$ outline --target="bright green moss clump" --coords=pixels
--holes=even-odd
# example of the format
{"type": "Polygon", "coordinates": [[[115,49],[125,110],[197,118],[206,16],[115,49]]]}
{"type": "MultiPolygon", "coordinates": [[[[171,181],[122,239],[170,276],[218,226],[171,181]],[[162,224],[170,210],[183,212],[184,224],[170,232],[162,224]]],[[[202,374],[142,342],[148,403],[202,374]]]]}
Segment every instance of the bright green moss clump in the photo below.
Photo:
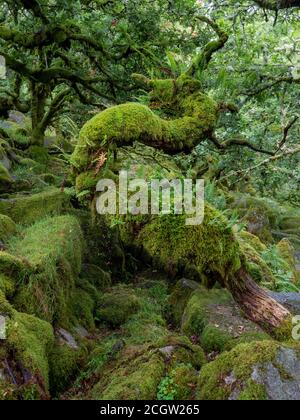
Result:
{"type": "Polygon", "coordinates": [[[197,382],[197,372],[192,365],[183,363],[177,365],[161,382],[159,385],[157,397],[158,400],[178,400],[176,401],[190,400],[194,399],[194,395],[197,382]]]}
{"type": "Polygon", "coordinates": [[[239,246],[234,237],[233,233],[226,220],[217,210],[206,204],[205,211],[205,216],[203,224],[196,226],[186,226],[186,216],[171,216],[153,217],[152,220],[139,230],[139,226],[131,231],[129,223],[120,227],[121,237],[127,245],[132,243],[140,248],[146,254],[151,257],[154,264],[163,269],[171,276],[186,274],[189,278],[193,277],[197,280],[206,280],[206,275],[210,277],[211,282],[216,274],[215,281],[219,278],[224,278],[227,273],[236,271],[240,268],[239,246]]]}
{"type": "Polygon", "coordinates": [[[12,219],[9,217],[5,215],[0,214],[0,241],[3,242],[4,242],[16,233],[16,226],[12,219]]]}
{"type": "Polygon", "coordinates": [[[157,354],[153,354],[148,360],[142,355],[130,363],[124,363],[113,372],[105,389],[101,393],[101,389],[105,383],[101,382],[94,388],[91,394],[92,399],[99,400],[155,400],[158,386],[164,373],[165,368],[163,359],[157,354]]]}
{"type": "Polygon", "coordinates": [[[68,195],[60,190],[51,188],[40,193],[32,195],[16,195],[4,200],[0,200],[0,213],[4,214],[10,217],[14,222],[22,224],[31,224],[49,215],[57,215],[63,213],[68,208],[70,199],[68,195]]]}
{"type": "Polygon", "coordinates": [[[19,258],[26,260],[30,267],[25,278],[19,278],[19,287],[14,302],[17,309],[40,317],[52,323],[60,323],[67,326],[70,318],[70,306],[75,288],[75,281],[81,271],[81,262],[83,251],[83,240],[80,226],[76,218],[72,216],[60,216],[43,220],[26,229],[22,233],[23,238],[15,238],[9,244],[9,251],[19,258]]]}
{"type": "Polygon", "coordinates": [[[96,314],[98,320],[107,324],[113,327],[117,327],[125,323],[128,319],[131,316],[139,310],[140,306],[140,302],[138,298],[130,289],[125,286],[117,286],[117,287],[106,293],[102,296],[98,302],[96,314]]]}
{"type": "Polygon", "coordinates": [[[2,163],[0,163],[0,190],[3,191],[13,183],[13,180],[7,169],[4,167],[2,163]]]}
{"type": "Polygon", "coordinates": [[[6,316],[6,339],[2,343],[0,355],[0,361],[5,359],[18,383],[12,383],[10,375],[6,372],[4,383],[0,387],[0,399],[5,399],[5,395],[12,399],[43,399],[49,397],[49,370],[48,359],[54,340],[53,328],[46,322],[27,314],[20,313],[13,309],[4,298],[0,296],[0,310],[1,314],[6,316]]]}
{"type": "Polygon", "coordinates": [[[61,392],[65,390],[66,388],[76,376],[79,372],[80,363],[84,355],[84,350],[75,350],[64,344],[56,343],[53,348],[49,357],[50,375],[50,387],[52,395],[57,396],[61,392]]]}

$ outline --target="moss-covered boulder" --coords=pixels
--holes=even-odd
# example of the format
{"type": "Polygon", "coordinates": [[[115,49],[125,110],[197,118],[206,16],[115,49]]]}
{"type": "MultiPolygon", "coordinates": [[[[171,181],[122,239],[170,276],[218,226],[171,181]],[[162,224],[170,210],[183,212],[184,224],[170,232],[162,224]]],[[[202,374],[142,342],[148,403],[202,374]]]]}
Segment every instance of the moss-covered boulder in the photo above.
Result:
{"type": "MultiPolygon", "coordinates": [[[[26,262],[26,272],[20,270],[17,280],[18,288],[14,300],[15,307],[20,311],[35,315],[52,323],[61,323],[61,325],[68,325],[72,317],[70,307],[75,290],[75,281],[81,270],[83,250],[83,241],[81,229],[77,219],[72,216],[59,216],[52,218],[47,218],[22,231],[20,237],[13,238],[8,245],[8,251],[17,262],[26,262]]],[[[0,259],[0,271],[1,269],[1,257],[0,259]]]]}
{"type": "Polygon", "coordinates": [[[96,316],[99,321],[107,324],[113,327],[117,327],[125,323],[128,319],[131,316],[139,310],[141,303],[138,297],[132,291],[132,289],[120,285],[112,289],[103,295],[97,303],[96,316]]]}
{"type": "MultiPolygon", "coordinates": [[[[107,303],[112,302],[113,292],[117,292],[118,298],[122,295],[123,299],[130,294],[130,300],[134,295],[140,306],[129,315],[126,309],[126,320],[122,319],[123,325],[96,344],[76,383],[84,385],[85,393],[81,393],[82,387],[78,386],[71,390],[68,398],[104,400],[108,399],[119,400],[157,399],[164,382],[169,374],[177,378],[180,395],[191,395],[194,388],[190,386],[191,382],[187,382],[187,371],[183,370],[183,365],[189,368],[189,373],[194,372],[191,381],[195,380],[195,374],[206,362],[206,358],[202,349],[198,345],[194,345],[186,336],[169,331],[164,315],[168,306],[167,301],[168,296],[166,284],[161,280],[153,280],[142,275],[137,284],[128,286],[122,285],[109,289],[107,303]],[[180,381],[179,372],[185,372],[185,378],[180,381]]],[[[120,310],[125,302],[119,304],[120,310]]],[[[118,316],[116,306],[114,312],[118,316]]]]}
{"type": "Polygon", "coordinates": [[[243,222],[245,222],[247,226],[247,230],[252,234],[259,237],[262,242],[268,244],[273,243],[272,230],[278,229],[280,217],[281,217],[282,209],[278,203],[269,199],[240,193],[238,194],[232,194],[231,197],[230,204],[233,209],[238,212],[243,222]]]}
{"type": "Polygon", "coordinates": [[[8,216],[0,214],[0,241],[4,243],[11,237],[16,233],[16,225],[12,219],[8,216]]]}
{"type": "Polygon", "coordinates": [[[0,191],[5,191],[12,185],[14,181],[12,177],[5,166],[0,162],[0,191]]]}
{"type": "Polygon", "coordinates": [[[159,385],[158,389],[157,400],[175,400],[179,401],[188,400],[193,400],[195,397],[195,391],[197,383],[198,376],[197,372],[191,364],[186,363],[182,363],[174,367],[162,380],[159,385]]]}
{"type": "Polygon", "coordinates": [[[66,343],[56,340],[56,341],[49,356],[49,378],[51,395],[56,397],[68,387],[80,372],[80,368],[85,358],[87,358],[87,351],[84,345],[77,348],[70,346],[66,343]]]}
{"type": "Polygon", "coordinates": [[[181,331],[190,337],[199,342],[204,350],[209,353],[216,352],[220,352],[233,347],[242,342],[268,339],[270,337],[253,323],[245,318],[243,316],[240,310],[233,300],[231,296],[226,290],[218,289],[208,290],[200,286],[191,296],[188,301],[182,317],[181,327],[181,331]]]}
{"type": "Polygon", "coordinates": [[[5,329],[6,339],[2,341],[0,352],[0,361],[3,367],[4,376],[0,381],[0,399],[49,399],[49,367],[48,360],[54,340],[54,336],[52,326],[46,322],[27,314],[17,312],[4,298],[0,290],[0,312],[5,318],[6,329],[5,329]]]}
{"type": "Polygon", "coordinates": [[[198,384],[197,398],[203,400],[300,400],[300,369],[299,346],[290,347],[279,344],[274,341],[263,341],[240,345],[231,351],[221,355],[213,362],[205,366],[200,373],[198,384]]]}
{"type": "Polygon", "coordinates": [[[6,199],[0,199],[0,213],[9,216],[16,223],[29,225],[47,216],[62,214],[69,207],[70,197],[65,193],[58,189],[51,188],[37,194],[29,195],[24,195],[18,194],[6,199]]]}
{"type": "Polygon", "coordinates": [[[169,321],[176,327],[181,327],[182,317],[184,312],[187,304],[190,298],[194,291],[199,289],[199,283],[188,279],[183,278],[177,282],[170,295],[168,299],[168,303],[169,307],[168,316],[169,321]]]}
{"type": "MultiPolygon", "coordinates": [[[[167,376],[169,371],[172,375],[177,374],[178,386],[180,379],[178,376],[180,367],[184,364],[190,366],[190,371],[197,372],[206,361],[203,352],[198,346],[194,346],[186,339],[174,336],[170,336],[163,340],[146,345],[130,345],[123,348],[119,347],[118,355],[111,353],[108,356],[109,363],[102,365],[99,381],[92,388],[88,394],[87,399],[106,400],[154,400],[158,398],[158,395],[162,387],[162,383],[167,376]]],[[[180,385],[180,392],[182,396],[191,393],[190,383],[183,379],[180,385]]]]}

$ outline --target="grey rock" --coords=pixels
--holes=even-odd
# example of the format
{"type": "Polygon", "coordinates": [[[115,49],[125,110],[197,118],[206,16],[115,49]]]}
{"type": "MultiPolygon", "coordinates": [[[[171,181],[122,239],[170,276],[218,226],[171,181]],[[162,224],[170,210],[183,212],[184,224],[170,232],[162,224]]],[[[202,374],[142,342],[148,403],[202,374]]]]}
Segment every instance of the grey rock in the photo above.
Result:
{"type": "Polygon", "coordinates": [[[158,349],[161,354],[169,359],[171,358],[173,353],[175,349],[175,347],[173,346],[167,346],[163,348],[158,349]]]}
{"type": "Polygon", "coordinates": [[[225,378],[225,380],[224,380],[226,385],[230,385],[230,386],[234,384],[237,380],[234,374],[235,373],[231,373],[230,375],[225,378]]]}
{"type": "Polygon", "coordinates": [[[26,118],[24,114],[18,111],[10,111],[9,116],[9,120],[13,122],[18,124],[19,125],[24,125],[26,118]]]}
{"type": "Polygon", "coordinates": [[[87,338],[89,335],[89,333],[84,327],[80,326],[79,326],[74,329],[74,330],[77,335],[81,338],[87,338]]]}
{"type": "Polygon", "coordinates": [[[0,120],[0,127],[4,129],[10,129],[13,125],[13,123],[8,121],[2,120],[0,120]]]}
{"type": "Polygon", "coordinates": [[[271,297],[287,309],[293,314],[295,315],[299,315],[300,313],[300,293],[288,292],[289,293],[279,292],[268,292],[271,297]]]}
{"type": "Polygon", "coordinates": [[[281,347],[279,350],[276,359],[274,363],[268,363],[254,367],[251,378],[253,381],[264,386],[269,400],[274,400],[278,401],[283,400],[300,400],[300,362],[297,353],[294,349],[281,347]]]}
{"type": "Polygon", "coordinates": [[[59,328],[56,332],[57,335],[60,343],[63,344],[64,344],[75,350],[78,350],[79,348],[77,343],[74,337],[67,331],[62,328],[59,328]]]}
{"type": "Polygon", "coordinates": [[[0,160],[0,162],[8,171],[10,170],[12,165],[11,162],[5,154],[0,160]]]}
{"type": "Polygon", "coordinates": [[[199,283],[195,282],[195,281],[184,278],[182,278],[179,282],[180,286],[185,289],[195,290],[199,289],[199,283]]]}

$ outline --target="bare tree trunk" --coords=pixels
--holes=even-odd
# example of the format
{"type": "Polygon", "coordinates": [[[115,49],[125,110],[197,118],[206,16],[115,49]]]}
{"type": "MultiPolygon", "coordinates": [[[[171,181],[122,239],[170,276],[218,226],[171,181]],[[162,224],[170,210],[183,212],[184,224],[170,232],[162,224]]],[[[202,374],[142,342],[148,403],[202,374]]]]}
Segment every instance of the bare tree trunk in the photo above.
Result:
{"type": "Polygon", "coordinates": [[[291,318],[289,311],[282,306],[268,295],[266,291],[259,286],[251,277],[243,267],[237,273],[228,280],[226,286],[232,294],[235,301],[237,302],[248,318],[263,328],[279,338],[284,333],[284,329],[287,329],[286,333],[291,334],[292,330],[288,330],[290,324],[291,318]]]}

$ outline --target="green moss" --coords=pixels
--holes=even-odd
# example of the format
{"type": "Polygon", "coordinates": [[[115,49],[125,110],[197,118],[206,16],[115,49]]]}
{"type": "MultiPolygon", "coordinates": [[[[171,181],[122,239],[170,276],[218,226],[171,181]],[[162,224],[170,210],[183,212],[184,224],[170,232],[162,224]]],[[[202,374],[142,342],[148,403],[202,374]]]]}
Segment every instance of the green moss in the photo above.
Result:
{"type": "Polygon", "coordinates": [[[197,291],[195,291],[188,302],[183,315],[181,328],[184,333],[189,336],[195,335],[197,336],[201,336],[205,328],[209,325],[210,311],[210,306],[218,304],[227,303],[231,301],[230,294],[223,290],[215,289],[210,291],[202,287],[197,291]]]}
{"type": "Polygon", "coordinates": [[[209,353],[214,352],[223,352],[228,344],[232,341],[232,336],[228,333],[212,325],[205,326],[205,328],[201,336],[201,345],[205,351],[209,353]]]}
{"type": "Polygon", "coordinates": [[[157,398],[159,400],[180,400],[180,401],[193,399],[196,386],[197,382],[197,373],[192,365],[186,364],[179,364],[173,369],[171,371],[166,377],[162,379],[161,383],[159,384],[157,398]]]}
{"type": "Polygon", "coordinates": [[[112,289],[108,292],[103,295],[98,303],[96,310],[96,318],[101,322],[103,322],[113,327],[117,327],[125,323],[128,319],[131,316],[139,310],[140,306],[140,302],[138,298],[130,289],[125,286],[120,285],[112,289]]]}
{"type": "Polygon", "coordinates": [[[243,390],[239,396],[238,400],[243,401],[263,401],[267,400],[267,394],[264,386],[260,384],[258,384],[253,381],[249,380],[249,382],[248,382],[245,390],[243,390]]]}
{"type": "Polygon", "coordinates": [[[286,271],[289,271],[293,273],[293,277],[292,282],[296,283],[298,279],[298,273],[296,267],[295,250],[291,243],[288,239],[282,239],[277,245],[277,251],[278,249],[280,255],[286,263],[286,271]]]}
{"type": "Polygon", "coordinates": [[[29,262],[24,258],[20,256],[13,255],[7,252],[0,251],[0,271],[1,273],[13,278],[23,279],[30,271],[31,267],[29,262]]]}
{"type": "Polygon", "coordinates": [[[52,323],[60,323],[67,326],[70,318],[70,306],[75,288],[75,280],[81,271],[81,260],[83,252],[83,244],[82,233],[77,219],[71,216],[59,216],[40,221],[31,227],[25,228],[22,234],[23,238],[15,238],[9,244],[9,249],[12,254],[27,261],[31,265],[25,278],[19,278],[19,287],[14,302],[17,309],[40,317],[52,323]]]}
{"type": "Polygon", "coordinates": [[[292,336],[293,326],[292,317],[288,316],[281,324],[279,328],[274,329],[272,336],[277,340],[281,342],[289,341],[292,340],[292,336]]]}
{"type": "Polygon", "coordinates": [[[16,287],[16,286],[13,280],[9,277],[4,274],[0,273],[0,289],[4,294],[7,298],[11,298],[14,294],[16,287]]]}
{"type": "Polygon", "coordinates": [[[81,274],[81,279],[80,279],[78,284],[82,286],[82,282],[87,282],[91,285],[92,285],[96,288],[98,292],[102,291],[110,287],[112,282],[110,273],[107,272],[102,269],[98,266],[91,264],[84,264],[83,266],[83,270],[81,274]]]}
{"type": "Polygon", "coordinates": [[[56,396],[70,386],[72,381],[76,376],[79,372],[79,368],[82,360],[85,353],[83,350],[75,350],[64,344],[56,343],[49,357],[50,375],[50,388],[52,396],[56,396]]]}
{"type": "Polygon", "coordinates": [[[72,298],[71,307],[72,307],[71,312],[75,319],[76,320],[80,320],[80,324],[89,330],[93,330],[95,327],[94,317],[95,301],[91,295],[91,294],[81,289],[77,288],[73,294],[72,298]]]}
{"type": "Polygon", "coordinates": [[[262,253],[266,251],[267,247],[261,242],[259,238],[247,232],[240,232],[237,236],[238,241],[240,246],[241,252],[244,257],[244,260],[249,273],[256,282],[259,283],[264,282],[264,284],[270,284],[271,288],[275,283],[275,279],[272,271],[268,264],[263,260],[262,253]]]}
{"type": "Polygon", "coordinates": [[[237,271],[240,266],[239,251],[239,246],[227,221],[217,210],[206,204],[205,212],[205,216],[203,224],[196,226],[186,226],[186,215],[153,217],[150,222],[143,227],[136,226],[132,227],[130,223],[120,226],[121,238],[128,245],[133,244],[141,248],[143,252],[151,257],[153,264],[164,270],[173,277],[187,273],[191,276],[193,273],[196,280],[203,280],[208,274],[212,281],[215,274],[216,278],[223,278],[228,273],[237,271]]]}
{"type": "Polygon", "coordinates": [[[0,163],[0,189],[4,191],[8,187],[13,183],[13,180],[7,169],[4,167],[2,163],[0,163]]]}
{"type": "Polygon", "coordinates": [[[181,327],[182,318],[184,311],[189,300],[195,289],[199,288],[199,284],[195,282],[185,279],[181,279],[183,280],[178,281],[171,294],[168,300],[169,310],[168,315],[168,319],[177,327],[181,327]]]}
{"type": "Polygon", "coordinates": [[[51,325],[33,316],[15,311],[4,299],[0,297],[0,310],[2,314],[6,314],[6,339],[3,343],[2,347],[3,353],[0,357],[5,357],[14,376],[21,379],[19,383],[24,384],[19,386],[8,381],[3,385],[4,391],[12,393],[12,398],[21,396],[24,399],[35,399],[48,398],[49,382],[49,370],[48,359],[54,340],[54,335],[51,325]]]}
{"type": "Polygon", "coordinates": [[[76,179],[76,190],[77,194],[78,194],[84,191],[88,191],[95,192],[96,188],[96,186],[100,178],[99,176],[95,175],[95,171],[89,171],[87,172],[81,173],[76,179]]]}
{"type": "Polygon", "coordinates": [[[61,190],[51,188],[40,193],[31,195],[16,195],[11,197],[10,199],[0,200],[0,213],[9,216],[16,223],[25,224],[29,225],[47,216],[62,214],[69,206],[70,197],[65,193],[61,192],[61,190]]]}
{"type": "MultiPolygon", "coordinates": [[[[262,392],[258,393],[258,387],[253,387],[253,383],[249,382],[254,365],[272,362],[275,358],[280,345],[272,341],[265,341],[263,342],[256,342],[248,344],[243,344],[236,347],[230,352],[222,354],[213,362],[203,367],[199,377],[198,385],[197,398],[201,400],[228,400],[234,390],[232,384],[226,384],[226,377],[234,376],[234,383],[238,391],[242,392],[239,397],[245,398],[250,396],[262,397],[262,392]]],[[[259,388],[260,391],[263,389],[259,388]]]]}
{"type": "Polygon", "coordinates": [[[261,332],[248,332],[244,333],[239,337],[228,342],[225,347],[225,350],[231,350],[235,347],[241,344],[245,344],[254,342],[265,341],[271,340],[271,338],[267,333],[261,332]]]}
{"type": "Polygon", "coordinates": [[[112,373],[108,383],[102,391],[104,384],[100,382],[99,384],[95,386],[91,393],[92,399],[99,400],[154,400],[156,397],[157,389],[163,375],[165,367],[162,359],[158,354],[154,354],[145,360],[144,356],[141,356],[127,365],[124,362],[123,366],[117,369],[112,373]]]}
{"type": "Polygon", "coordinates": [[[48,375],[49,371],[48,362],[48,355],[53,343],[53,331],[51,325],[30,315],[16,312],[12,320],[8,321],[7,332],[7,346],[13,349],[16,355],[16,359],[20,361],[25,369],[27,369],[31,372],[41,374],[45,381],[46,385],[48,385],[48,375]]]}
{"type": "Polygon", "coordinates": [[[88,122],[81,131],[79,141],[71,160],[72,165],[79,170],[87,169],[89,162],[93,162],[98,151],[114,146],[132,145],[136,140],[154,147],[172,151],[178,151],[192,148],[205,138],[206,134],[212,131],[216,125],[218,113],[218,104],[200,91],[200,84],[192,78],[181,78],[177,80],[155,80],[150,83],[153,89],[150,95],[150,99],[155,108],[158,104],[162,109],[167,108],[169,113],[173,113],[178,117],[170,120],[161,118],[145,106],[133,103],[124,104],[107,109],[88,122]]]}
{"type": "Polygon", "coordinates": [[[249,244],[255,251],[259,253],[263,252],[267,249],[266,245],[262,243],[260,239],[256,236],[246,231],[243,230],[237,234],[240,240],[249,244]]]}
{"type": "Polygon", "coordinates": [[[29,158],[43,165],[45,165],[48,163],[49,159],[49,155],[47,149],[43,147],[32,145],[34,146],[30,146],[27,150],[27,154],[29,158]]]}
{"type": "Polygon", "coordinates": [[[3,242],[4,242],[16,233],[16,226],[12,219],[9,217],[5,215],[0,215],[0,241],[3,242]]]}

